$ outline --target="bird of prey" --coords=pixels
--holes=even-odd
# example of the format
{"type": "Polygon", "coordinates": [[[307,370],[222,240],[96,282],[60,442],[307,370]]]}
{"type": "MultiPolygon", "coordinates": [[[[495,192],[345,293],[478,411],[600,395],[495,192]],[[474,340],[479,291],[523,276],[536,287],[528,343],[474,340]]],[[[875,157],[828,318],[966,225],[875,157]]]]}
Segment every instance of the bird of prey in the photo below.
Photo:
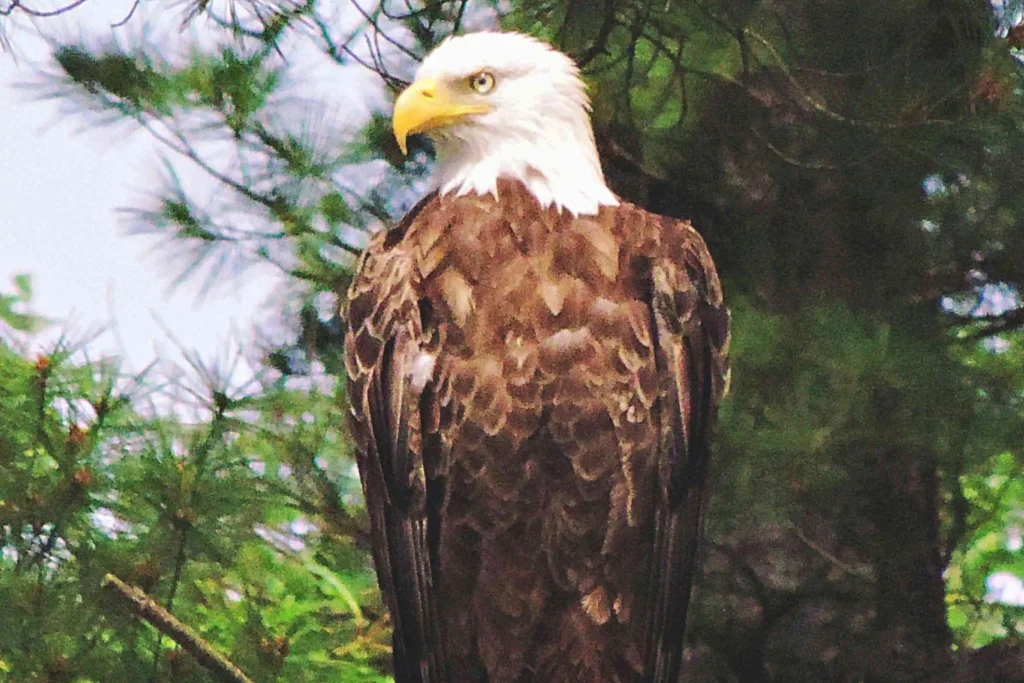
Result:
{"type": "Polygon", "coordinates": [[[689,223],[654,215],[617,198],[605,183],[593,135],[585,86],[573,61],[539,40],[516,33],[483,32],[449,38],[424,59],[413,84],[396,99],[392,128],[404,153],[409,134],[430,134],[438,151],[433,188],[398,224],[376,236],[362,256],[346,302],[349,417],[371,526],[377,578],[393,622],[395,679],[401,683],[676,683],[680,675],[684,632],[706,491],[710,429],[727,380],[728,317],[716,271],[703,241],[689,223]]]}

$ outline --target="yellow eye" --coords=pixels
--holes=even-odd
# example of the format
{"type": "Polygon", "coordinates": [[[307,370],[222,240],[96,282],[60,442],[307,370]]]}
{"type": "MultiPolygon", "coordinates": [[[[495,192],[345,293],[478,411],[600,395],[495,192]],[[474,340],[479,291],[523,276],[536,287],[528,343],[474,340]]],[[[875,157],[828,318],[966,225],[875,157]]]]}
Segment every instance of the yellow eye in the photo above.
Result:
{"type": "Polygon", "coordinates": [[[495,77],[489,72],[485,71],[481,71],[469,77],[469,84],[472,89],[478,93],[483,94],[489,93],[495,87],[495,77]]]}

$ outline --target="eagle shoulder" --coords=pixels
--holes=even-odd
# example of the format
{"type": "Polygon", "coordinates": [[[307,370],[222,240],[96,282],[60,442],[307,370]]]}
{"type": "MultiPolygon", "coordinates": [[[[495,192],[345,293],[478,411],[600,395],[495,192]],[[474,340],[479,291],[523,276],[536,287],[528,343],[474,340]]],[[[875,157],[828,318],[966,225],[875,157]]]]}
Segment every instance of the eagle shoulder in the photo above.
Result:
{"type": "Polygon", "coordinates": [[[684,336],[699,335],[708,344],[711,364],[708,369],[712,382],[711,403],[716,406],[727,392],[729,375],[728,356],[730,336],[730,314],[725,304],[718,272],[704,239],[688,220],[663,219],[662,239],[663,247],[662,257],[655,262],[652,274],[655,304],[675,333],[684,336]]]}

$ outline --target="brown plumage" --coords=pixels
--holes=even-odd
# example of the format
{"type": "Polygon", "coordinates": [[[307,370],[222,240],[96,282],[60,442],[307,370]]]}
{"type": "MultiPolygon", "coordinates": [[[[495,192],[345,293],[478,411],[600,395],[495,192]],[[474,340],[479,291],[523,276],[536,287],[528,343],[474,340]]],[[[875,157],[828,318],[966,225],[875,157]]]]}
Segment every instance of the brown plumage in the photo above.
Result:
{"type": "Polygon", "coordinates": [[[347,303],[346,349],[351,423],[372,529],[379,582],[393,619],[396,680],[400,683],[523,683],[676,682],[705,495],[709,431],[727,380],[728,318],[714,266],[701,238],[688,223],[662,218],[625,203],[579,217],[542,206],[518,181],[499,181],[499,196],[429,195],[397,226],[374,239],[361,260],[347,303]]]}

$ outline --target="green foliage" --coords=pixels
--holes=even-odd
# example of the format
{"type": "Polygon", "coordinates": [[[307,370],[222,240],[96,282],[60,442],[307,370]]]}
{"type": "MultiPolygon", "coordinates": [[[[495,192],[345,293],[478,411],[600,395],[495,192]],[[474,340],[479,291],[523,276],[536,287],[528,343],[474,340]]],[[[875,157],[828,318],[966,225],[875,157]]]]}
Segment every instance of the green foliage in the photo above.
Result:
{"type": "Polygon", "coordinates": [[[1024,605],[1008,605],[991,596],[988,584],[989,578],[1001,572],[1018,577],[1024,576],[1024,560],[1020,548],[1021,533],[1024,528],[1024,475],[1020,461],[1007,451],[991,457],[979,473],[965,476],[962,481],[963,493],[970,506],[969,533],[962,541],[950,566],[947,584],[948,617],[958,642],[965,647],[980,647],[1004,638],[1024,635],[1024,605]]]}
{"type": "Polygon", "coordinates": [[[84,362],[79,350],[60,345],[32,359],[0,343],[0,600],[0,666],[9,680],[153,680],[209,680],[209,674],[99,590],[107,571],[145,589],[258,681],[384,681],[390,642],[365,548],[362,522],[346,502],[358,493],[347,445],[339,431],[343,409],[329,392],[269,385],[245,395],[216,382],[217,372],[197,365],[194,374],[207,378],[205,386],[175,380],[173,391],[154,393],[155,377],[123,377],[113,364],[84,362]],[[192,411],[191,419],[161,417],[139,413],[135,406],[165,404],[170,398],[176,412],[192,411]]]}
{"type": "Polygon", "coordinates": [[[60,47],[54,56],[57,63],[76,83],[93,92],[107,92],[113,101],[120,102],[126,111],[138,108],[144,98],[155,100],[157,106],[166,108],[167,80],[155,70],[148,60],[137,60],[127,55],[115,54],[93,55],[83,48],[76,46],[60,47]]]}
{"type": "MultiPolygon", "coordinates": [[[[614,191],[657,212],[694,218],[720,266],[734,320],[732,394],[721,411],[702,614],[691,630],[700,668],[729,680],[915,680],[950,649],[944,614],[959,651],[1021,638],[1022,609],[994,601],[987,582],[997,571],[1024,577],[1020,548],[1024,370],[1016,289],[1024,278],[1024,187],[1020,48],[1010,41],[1022,3],[934,0],[844,2],[523,2],[503,3],[502,23],[554,41],[579,59],[593,96],[597,137],[614,191]]],[[[0,670],[12,680],[206,680],[209,674],[147,626],[113,608],[97,587],[108,570],[142,587],[259,681],[384,681],[389,663],[387,626],[369,567],[359,489],[343,429],[344,397],[339,381],[344,373],[338,303],[367,234],[407,210],[430,160],[429,147],[416,139],[411,157],[400,156],[386,115],[295,96],[312,53],[333,67],[374,68],[389,86],[398,81],[383,65],[410,62],[489,3],[429,2],[396,16],[394,4],[364,3],[357,27],[344,33],[324,2],[237,4],[243,10],[223,17],[203,3],[215,40],[159,47],[78,44],[57,48],[58,95],[151,132],[167,154],[162,183],[143,206],[125,211],[132,230],[160,234],[179,281],[198,276],[212,287],[253,263],[270,263],[289,277],[282,316],[295,338],[267,351],[259,382],[242,393],[197,363],[198,382],[127,377],[62,345],[39,357],[0,346],[0,567],[0,670]],[[149,401],[176,407],[175,419],[144,408],[149,401]]],[[[32,283],[20,277],[12,295],[0,295],[0,322],[30,332],[40,322],[24,312],[32,283]]]]}
{"type": "Polygon", "coordinates": [[[953,402],[966,370],[940,347],[930,354],[919,338],[903,336],[888,325],[855,314],[838,303],[824,304],[791,315],[773,314],[752,306],[747,299],[731,298],[734,327],[732,355],[736,380],[730,400],[723,407],[719,432],[725,452],[743,455],[730,465],[732,483],[716,493],[718,504],[751,518],[783,519],[795,512],[793,506],[806,495],[831,496],[849,484],[848,461],[852,445],[883,431],[907,447],[924,447],[944,459],[962,455],[949,450],[972,417],[973,407],[969,401],[953,402]],[[911,392],[917,399],[879,409],[884,397],[911,392]]]}

